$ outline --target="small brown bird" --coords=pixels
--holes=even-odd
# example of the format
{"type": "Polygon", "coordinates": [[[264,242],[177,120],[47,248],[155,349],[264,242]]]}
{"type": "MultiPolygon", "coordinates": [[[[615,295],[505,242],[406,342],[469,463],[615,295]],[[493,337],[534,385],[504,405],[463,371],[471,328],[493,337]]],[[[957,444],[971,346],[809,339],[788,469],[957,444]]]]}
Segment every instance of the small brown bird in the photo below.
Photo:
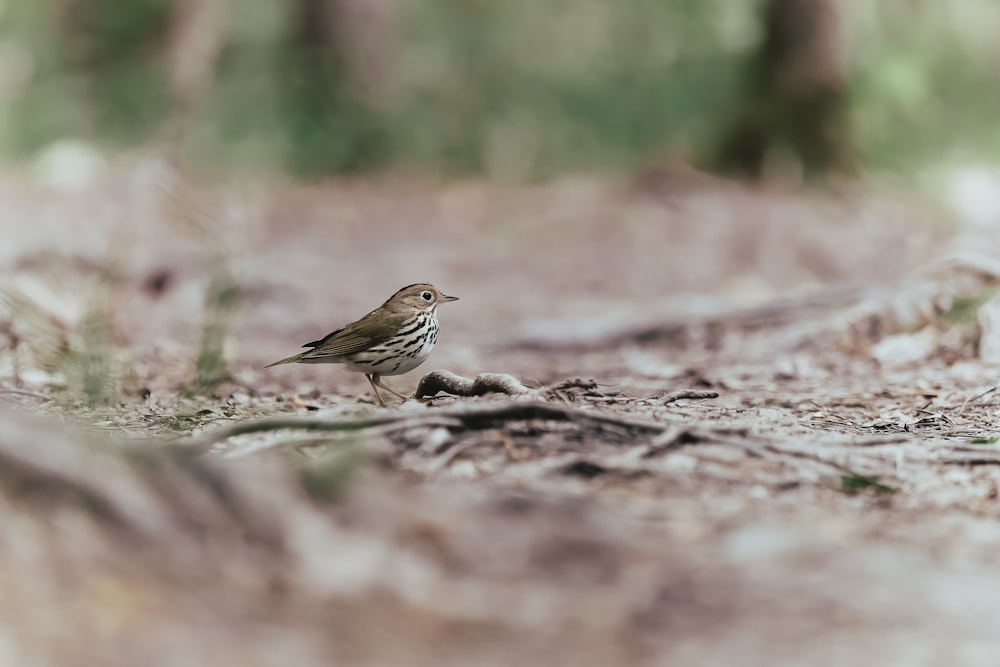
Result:
{"type": "Polygon", "coordinates": [[[438,336],[439,324],[435,313],[438,304],[459,299],[445,295],[430,284],[418,283],[401,288],[383,304],[360,319],[304,346],[312,349],[273,363],[266,367],[292,363],[342,363],[348,370],[365,374],[380,406],[386,407],[377,389],[381,388],[404,400],[408,398],[381,383],[380,376],[404,374],[420,365],[433,350],[438,336]]]}

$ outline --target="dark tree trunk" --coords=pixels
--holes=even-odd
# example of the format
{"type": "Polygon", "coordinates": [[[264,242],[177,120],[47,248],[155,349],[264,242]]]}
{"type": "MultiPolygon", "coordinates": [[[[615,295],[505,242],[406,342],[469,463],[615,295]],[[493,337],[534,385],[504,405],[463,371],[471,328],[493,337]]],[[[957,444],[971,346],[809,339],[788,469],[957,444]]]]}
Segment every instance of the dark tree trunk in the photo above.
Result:
{"type": "Polygon", "coordinates": [[[286,114],[292,151],[291,166],[297,172],[308,175],[359,170],[376,163],[383,157],[384,138],[378,113],[391,87],[394,52],[391,36],[392,7],[388,0],[366,3],[347,0],[298,0],[295,4],[295,26],[285,80],[289,107],[286,114]]]}
{"type": "Polygon", "coordinates": [[[767,0],[764,9],[765,37],[752,62],[746,98],[738,109],[713,160],[713,167],[719,171],[753,179],[764,178],[769,157],[780,151],[795,159],[807,176],[821,177],[834,173],[850,173],[854,163],[847,117],[846,62],[840,0],[767,0]]]}

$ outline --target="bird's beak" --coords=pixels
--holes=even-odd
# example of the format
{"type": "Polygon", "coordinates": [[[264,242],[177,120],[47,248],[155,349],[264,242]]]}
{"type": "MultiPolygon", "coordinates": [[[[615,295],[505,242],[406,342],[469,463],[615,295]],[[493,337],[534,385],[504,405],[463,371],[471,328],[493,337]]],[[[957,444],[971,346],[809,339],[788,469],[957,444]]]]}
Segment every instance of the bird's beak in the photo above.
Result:
{"type": "Polygon", "coordinates": [[[439,299],[439,302],[447,302],[456,301],[460,299],[458,297],[450,296],[442,294],[439,299]]]}

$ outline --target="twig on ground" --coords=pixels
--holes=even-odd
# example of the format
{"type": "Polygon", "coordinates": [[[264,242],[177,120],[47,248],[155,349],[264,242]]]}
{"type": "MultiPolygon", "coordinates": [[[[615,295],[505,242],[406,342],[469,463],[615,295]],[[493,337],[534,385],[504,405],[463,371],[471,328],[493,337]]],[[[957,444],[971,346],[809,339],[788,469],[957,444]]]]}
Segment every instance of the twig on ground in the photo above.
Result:
{"type": "Polygon", "coordinates": [[[693,390],[679,390],[667,394],[660,399],[660,402],[665,405],[673,403],[680,400],[687,399],[701,400],[718,398],[719,394],[715,391],[693,390]]]}
{"type": "Polygon", "coordinates": [[[913,438],[904,436],[886,436],[884,437],[876,437],[859,440],[852,443],[852,447],[874,447],[886,445],[902,444],[910,442],[913,438]]]}
{"type": "MultiPolygon", "coordinates": [[[[595,403],[621,404],[634,403],[645,403],[652,399],[626,396],[600,396],[584,395],[583,400],[595,403]]],[[[561,391],[559,395],[561,396],[561,391]]]]}
{"type": "MultiPolygon", "coordinates": [[[[627,403],[658,404],[667,405],[685,399],[704,400],[718,397],[718,393],[713,391],[689,390],[679,390],[659,397],[653,396],[644,398],[638,397],[602,395],[583,395],[584,400],[599,403],[627,403]]],[[[556,393],[556,396],[562,398],[562,393],[556,393]]]]}
{"type": "Polygon", "coordinates": [[[951,465],[984,466],[985,465],[1000,465],[1000,457],[979,456],[977,457],[954,457],[942,459],[938,459],[936,463],[951,465]]]}
{"type": "Polygon", "coordinates": [[[0,389],[0,395],[14,395],[27,397],[37,399],[35,400],[48,401],[53,399],[51,397],[36,393],[22,390],[10,389],[0,389]]]}
{"type": "Polygon", "coordinates": [[[437,473],[443,470],[455,459],[470,449],[483,444],[496,444],[487,440],[471,440],[450,448],[443,454],[432,460],[425,472],[430,473],[437,473]]]}
{"type": "Polygon", "coordinates": [[[600,385],[593,379],[571,378],[547,388],[554,392],[569,389],[583,389],[589,391],[596,391],[600,385]]]}
{"type": "Polygon", "coordinates": [[[992,386],[986,390],[979,393],[966,398],[961,405],[958,411],[959,415],[960,414],[964,413],[965,409],[969,403],[973,402],[997,390],[999,388],[996,386],[992,386]]]}

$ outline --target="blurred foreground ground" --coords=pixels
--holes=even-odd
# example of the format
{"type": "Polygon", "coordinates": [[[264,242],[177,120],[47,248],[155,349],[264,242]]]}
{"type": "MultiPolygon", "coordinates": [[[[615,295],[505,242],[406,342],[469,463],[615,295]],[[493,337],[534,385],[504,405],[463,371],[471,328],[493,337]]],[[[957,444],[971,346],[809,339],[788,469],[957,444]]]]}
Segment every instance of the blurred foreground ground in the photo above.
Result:
{"type": "Polygon", "coordinates": [[[1000,247],[989,232],[960,229],[941,212],[901,197],[850,190],[820,196],[757,192],[680,172],[626,184],[571,179],[537,187],[361,181],[311,187],[256,186],[190,187],[129,172],[76,192],[57,192],[12,179],[0,186],[1,278],[9,309],[1,363],[8,402],[89,425],[84,435],[10,415],[2,444],[0,559],[0,664],[247,664],[497,665],[506,664],[991,664],[999,645],[992,620],[993,556],[999,544],[995,371],[979,358],[989,332],[982,313],[998,280],[989,259],[1000,247]],[[371,309],[403,284],[426,280],[463,300],[442,307],[439,345],[423,369],[389,383],[411,391],[422,373],[442,367],[467,376],[504,371],[541,390],[533,400],[622,423],[515,417],[467,429],[418,422],[429,414],[496,405],[501,397],[410,402],[399,408],[415,425],[359,435],[349,442],[366,453],[332,504],[306,494],[290,471],[322,443],[249,436],[215,445],[212,456],[189,459],[167,437],[197,438],[240,420],[288,412],[333,420],[385,414],[369,404],[365,379],[331,366],[260,368],[371,309]],[[223,275],[243,294],[224,343],[232,381],[191,393],[196,359],[207,335],[206,294],[223,275]],[[111,408],[90,408],[57,387],[95,356],[93,313],[103,318],[102,368],[116,398],[111,408]],[[718,392],[716,399],[666,402],[664,396],[683,388],[718,392]],[[134,444],[120,454],[82,445],[103,438],[134,444]],[[974,260],[944,261],[974,249],[974,260]]]}

